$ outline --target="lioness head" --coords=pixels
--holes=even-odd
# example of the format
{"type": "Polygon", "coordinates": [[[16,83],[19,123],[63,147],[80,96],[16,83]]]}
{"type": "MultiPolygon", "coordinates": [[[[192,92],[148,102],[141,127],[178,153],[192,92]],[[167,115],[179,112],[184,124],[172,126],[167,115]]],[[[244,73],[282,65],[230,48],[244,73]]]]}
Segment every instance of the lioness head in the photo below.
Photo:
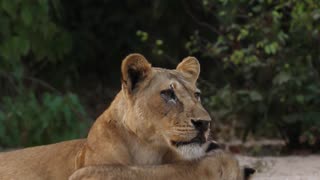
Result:
{"type": "Polygon", "coordinates": [[[126,100],[128,109],[124,117],[126,126],[140,138],[148,143],[159,144],[166,143],[174,147],[196,145],[200,145],[206,142],[209,132],[209,127],[211,119],[208,113],[202,106],[200,96],[200,90],[195,86],[200,72],[200,65],[197,59],[193,57],[187,57],[173,70],[152,67],[145,57],[139,54],[131,54],[125,58],[122,64],[122,90],[126,100]]]}

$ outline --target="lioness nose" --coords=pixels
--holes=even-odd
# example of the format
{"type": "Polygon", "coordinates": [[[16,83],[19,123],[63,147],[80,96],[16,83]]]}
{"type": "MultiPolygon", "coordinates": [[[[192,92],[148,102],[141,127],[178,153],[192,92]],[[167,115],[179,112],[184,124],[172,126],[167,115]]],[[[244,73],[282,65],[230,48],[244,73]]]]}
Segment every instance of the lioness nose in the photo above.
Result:
{"type": "Polygon", "coordinates": [[[208,129],[209,125],[209,122],[211,121],[203,120],[191,120],[192,123],[197,130],[202,131],[206,131],[208,129]]]}

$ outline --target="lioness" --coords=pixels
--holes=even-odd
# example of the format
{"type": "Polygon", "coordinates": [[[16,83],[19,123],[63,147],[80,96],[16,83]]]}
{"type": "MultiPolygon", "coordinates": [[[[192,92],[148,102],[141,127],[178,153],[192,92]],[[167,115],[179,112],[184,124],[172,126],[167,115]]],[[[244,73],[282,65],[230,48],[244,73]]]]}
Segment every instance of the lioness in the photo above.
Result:
{"type": "Polygon", "coordinates": [[[158,68],[153,68],[141,54],[131,54],[125,58],[121,66],[122,76],[122,88],[110,106],[96,121],[90,130],[87,138],[55,144],[24,149],[0,154],[0,179],[66,179],[75,171],[71,179],[91,178],[98,179],[121,178],[119,179],[152,178],[161,179],[169,177],[174,179],[187,178],[227,179],[234,180],[242,179],[243,175],[236,160],[231,156],[223,152],[210,154],[211,143],[207,141],[211,119],[206,110],[202,107],[200,99],[200,92],[196,87],[196,82],[200,72],[199,62],[193,57],[187,57],[179,64],[175,70],[170,70],[158,68]]]}

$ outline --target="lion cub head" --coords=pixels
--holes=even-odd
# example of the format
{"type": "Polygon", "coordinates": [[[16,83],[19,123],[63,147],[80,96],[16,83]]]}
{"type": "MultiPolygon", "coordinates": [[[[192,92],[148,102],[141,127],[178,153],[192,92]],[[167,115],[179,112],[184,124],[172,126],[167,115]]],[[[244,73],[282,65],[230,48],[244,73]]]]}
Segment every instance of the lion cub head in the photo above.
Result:
{"type": "Polygon", "coordinates": [[[125,58],[122,64],[122,90],[127,102],[127,108],[124,120],[125,125],[142,140],[154,145],[161,145],[166,144],[179,150],[180,153],[193,154],[204,153],[199,148],[207,141],[211,119],[208,113],[202,106],[200,96],[200,90],[195,86],[200,72],[200,65],[197,59],[193,57],[187,57],[173,70],[152,67],[145,57],[139,54],[131,54],[125,58]]]}

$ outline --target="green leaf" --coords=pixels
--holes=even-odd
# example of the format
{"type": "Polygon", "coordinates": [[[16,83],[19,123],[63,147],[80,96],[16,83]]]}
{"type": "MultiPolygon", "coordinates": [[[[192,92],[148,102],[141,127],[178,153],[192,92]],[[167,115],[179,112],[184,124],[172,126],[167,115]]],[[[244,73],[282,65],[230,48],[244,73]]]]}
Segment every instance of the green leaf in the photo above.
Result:
{"type": "Polygon", "coordinates": [[[253,13],[254,12],[260,12],[262,10],[262,6],[258,5],[252,8],[253,13]]]}
{"type": "Polygon", "coordinates": [[[297,95],[296,97],[296,101],[301,104],[303,104],[305,100],[305,97],[302,95],[297,95]]]}
{"type": "Polygon", "coordinates": [[[161,39],[157,39],[155,43],[158,47],[159,46],[163,45],[163,41],[161,39]]]}
{"type": "Polygon", "coordinates": [[[249,35],[249,31],[246,29],[241,29],[241,30],[237,38],[238,42],[239,41],[245,38],[249,35]]]}
{"type": "Polygon", "coordinates": [[[276,54],[276,52],[277,52],[279,48],[279,44],[276,42],[272,42],[272,43],[265,46],[264,49],[265,53],[271,55],[276,54]]]}
{"type": "Polygon", "coordinates": [[[12,17],[15,18],[16,14],[16,6],[17,8],[15,1],[11,0],[2,0],[1,4],[1,8],[12,17]]]}
{"type": "Polygon", "coordinates": [[[263,100],[263,96],[257,91],[250,91],[250,94],[249,95],[251,100],[254,101],[259,101],[263,100]]]}
{"type": "Polygon", "coordinates": [[[291,79],[291,75],[286,72],[281,72],[275,76],[273,80],[273,84],[278,85],[280,85],[287,82],[291,79]]]}
{"type": "Polygon", "coordinates": [[[30,44],[28,40],[24,39],[21,38],[20,41],[19,50],[21,53],[21,54],[25,56],[26,55],[27,55],[30,49],[30,44]]]}
{"type": "Polygon", "coordinates": [[[23,8],[21,12],[21,17],[24,23],[24,24],[28,26],[32,24],[32,15],[31,10],[27,8],[23,8]]]}

